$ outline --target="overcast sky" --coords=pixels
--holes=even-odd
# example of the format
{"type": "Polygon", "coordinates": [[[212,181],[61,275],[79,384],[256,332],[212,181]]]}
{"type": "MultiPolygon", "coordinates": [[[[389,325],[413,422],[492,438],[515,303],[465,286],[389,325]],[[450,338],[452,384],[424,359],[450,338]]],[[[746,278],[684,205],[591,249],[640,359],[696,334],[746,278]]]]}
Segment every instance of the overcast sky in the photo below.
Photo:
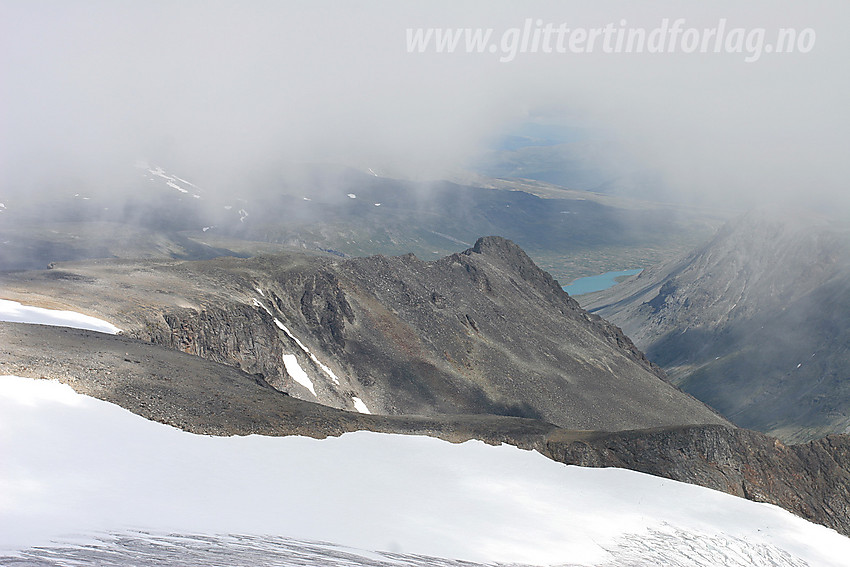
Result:
{"type": "Polygon", "coordinates": [[[229,179],[280,162],[329,160],[414,177],[441,177],[466,166],[499,137],[530,121],[579,128],[657,174],[664,183],[689,198],[744,203],[798,196],[819,200],[845,199],[848,169],[850,6],[847,2],[456,2],[112,1],[0,2],[0,185],[0,193],[31,185],[37,190],[71,173],[96,182],[107,172],[143,159],[171,163],[189,176],[225,187],[229,179]],[[518,53],[506,63],[505,30],[523,27],[527,18],[573,29],[625,25],[650,30],[683,17],[683,28],[709,29],[725,18],[727,28],[764,28],[768,43],[781,27],[815,32],[806,53],[765,53],[751,63],[752,53],[602,53],[518,53]],[[493,28],[497,52],[407,53],[406,29],[417,28],[493,28]]]}

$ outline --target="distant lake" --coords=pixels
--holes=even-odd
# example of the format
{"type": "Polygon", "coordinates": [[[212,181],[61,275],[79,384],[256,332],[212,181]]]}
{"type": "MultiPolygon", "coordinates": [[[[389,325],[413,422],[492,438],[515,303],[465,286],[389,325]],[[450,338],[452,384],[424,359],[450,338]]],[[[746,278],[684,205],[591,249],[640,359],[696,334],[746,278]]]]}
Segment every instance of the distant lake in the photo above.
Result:
{"type": "Polygon", "coordinates": [[[618,283],[617,279],[635,275],[641,272],[643,269],[635,269],[631,270],[613,271],[597,275],[579,278],[562,288],[572,296],[576,296],[603,290],[611,287],[618,283]]]}

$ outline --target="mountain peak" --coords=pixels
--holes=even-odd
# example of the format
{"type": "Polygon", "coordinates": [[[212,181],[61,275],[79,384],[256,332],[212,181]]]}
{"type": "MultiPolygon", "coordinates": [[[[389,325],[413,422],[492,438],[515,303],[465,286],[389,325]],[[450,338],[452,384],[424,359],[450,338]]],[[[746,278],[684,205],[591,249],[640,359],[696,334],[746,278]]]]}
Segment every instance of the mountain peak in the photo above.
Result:
{"type": "Polygon", "coordinates": [[[485,257],[491,265],[495,262],[504,266],[510,271],[517,274],[528,283],[532,285],[551,298],[558,298],[559,303],[565,299],[570,303],[572,309],[578,308],[578,304],[571,300],[553,277],[538,266],[519,245],[508,239],[498,236],[486,236],[478,239],[473,247],[461,253],[471,257],[475,254],[479,254],[485,257]]]}
{"type": "Polygon", "coordinates": [[[524,251],[516,244],[510,240],[500,236],[485,236],[479,238],[470,250],[474,253],[492,255],[499,255],[499,256],[520,254],[527,257],[524,251]]]}
{"type": "Polygon", "coordinates": [[[550,288],[552,278],[540,269],[521,247],[512,241],[501,236],[486,236],[478,239],[473,247],[462,253],[470,257],[474,254],[480,254],[491,260],[497,260],[502,262],[518,272],[526,280],[545,280],[545,286],[550,288]]]}

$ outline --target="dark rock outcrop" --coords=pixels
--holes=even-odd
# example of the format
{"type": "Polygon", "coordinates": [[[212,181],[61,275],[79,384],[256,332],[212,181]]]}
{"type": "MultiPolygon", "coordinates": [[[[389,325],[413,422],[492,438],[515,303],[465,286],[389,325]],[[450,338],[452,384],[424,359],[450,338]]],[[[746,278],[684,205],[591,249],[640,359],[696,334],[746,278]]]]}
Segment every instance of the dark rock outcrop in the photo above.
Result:
{"type": "Polygon", "coordinates": [[[830,527],[850,536],[850,435],[836,435],[799,445],[786,445],[776,439],[754,431],[718,426],[691,426],[685,427],[596,434],[582,441],[548,439],[540,451],[556,461],[582,466],[623,468],[715,489],[751,500],[774,504],[807,519],[830,527]]]}

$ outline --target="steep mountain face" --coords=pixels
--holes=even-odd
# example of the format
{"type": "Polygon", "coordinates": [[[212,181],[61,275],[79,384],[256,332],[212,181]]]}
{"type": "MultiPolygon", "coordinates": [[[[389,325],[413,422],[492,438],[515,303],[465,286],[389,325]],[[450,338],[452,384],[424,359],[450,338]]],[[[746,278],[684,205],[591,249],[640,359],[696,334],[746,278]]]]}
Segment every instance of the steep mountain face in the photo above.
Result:
{"type": "Polygon", "coordinates": [[[611,432],[565,430],[539,420],[491,415],[379,416],[345,411],[287,396],[271,387],[259,377],[228,366],[135,339],[75,329],[15,323],[0,323],[0,374],[55,378],[72,386],[75,390],[116,404],[146,418],[204,435],[303,435],[320,438],[361,430],[434,436],[457,443],[476,438],[491,444],[505,443],[536,451],[558,462],[579,466],[624,468],[711,488],[752,500],[776,504],[800,516],[850,535],[850,436],[832,436],[805,444],[787,446],[764,434],[717,425],[672,427],[633,431],[611,432]]]}
{"type": "Polygon", "coordinates": [[[849,430],[850,424],[850,384],[847,371],[850,365],[850,231],[827,220],[776,211],[756,211],[726,225],[707,245],[672,263],[645,271],[638,277],[590,298],[584,306],[619,325],[652,360],[662,366],[676,385],[704,401],[740,426],[771,433],[785,440],[800,441],[849,430]]]}
{"type": "Polygon", "coordinates": [[[3,285],[24,302],[49,301],[61,287],[62,303],[104,316],[129,335],[246,370],[292,396],[336,407],[391,415],[490,414],[537,418],[570,429],[617,430],[702,423],[727,423],[704,405],[671,386],[619,329],[582,310],[549,275],[538,268],[518,246],[500,237],[481,238],[472,249],[429,263],[412,255],[343,260],[292,254],[247,259],[225,258],[201,262],[138,262],[118,261],[65,265],[46,271],[7,276],[3,285]]]}

